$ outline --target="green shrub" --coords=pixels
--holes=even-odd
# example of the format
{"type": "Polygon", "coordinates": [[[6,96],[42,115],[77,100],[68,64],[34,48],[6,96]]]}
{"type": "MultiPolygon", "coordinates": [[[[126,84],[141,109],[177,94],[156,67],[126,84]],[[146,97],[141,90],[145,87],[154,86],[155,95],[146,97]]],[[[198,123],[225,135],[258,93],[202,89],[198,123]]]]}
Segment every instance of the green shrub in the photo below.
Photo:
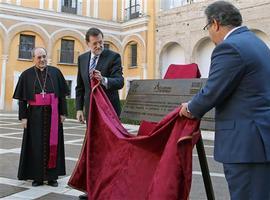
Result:
{"type": "Polygon", "coordinates": [[[75,99],[67,99],[67,105],[68,113],[67,117],[72,119],[76,119],[76,106],[75,99]]]}
{"type": "MultiPolygon", "coordinates": [[[[75,99],[67,99],[68,115],[67,117],[71,119],[76,119],[76,106],[75,99]]],[[[140,121],[138,120],[134,120],[123,118],[121,118],[121,122],[125,124],[129,124],[138,125],[140,124],[140,121]]],[[[120,100],[121,106],[122,110],[125,104],[126,100],[120,100]]]]}

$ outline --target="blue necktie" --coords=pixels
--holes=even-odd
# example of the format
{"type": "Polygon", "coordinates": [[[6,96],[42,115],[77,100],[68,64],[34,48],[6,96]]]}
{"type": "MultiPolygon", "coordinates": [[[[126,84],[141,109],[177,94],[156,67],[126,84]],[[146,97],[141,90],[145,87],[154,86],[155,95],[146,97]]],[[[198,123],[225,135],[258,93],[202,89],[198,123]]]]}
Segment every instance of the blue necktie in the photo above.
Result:
{"type": "Polygon", "coordinates": [[[96,66],[96,61],[98,57],[99,56],[96,56],[92,57],[92,58],[90,62],[89,69],[89,73],[91,79],[92,75],[92,74],[96,66]]]}
{"type": "Polygon", "coordinates": [[[94,68],[95,70],[96,65],[96,61],[98,57],[99,56],[94,56],[91,60],[89,68],[89,71],[93,70],[94,68]]]}

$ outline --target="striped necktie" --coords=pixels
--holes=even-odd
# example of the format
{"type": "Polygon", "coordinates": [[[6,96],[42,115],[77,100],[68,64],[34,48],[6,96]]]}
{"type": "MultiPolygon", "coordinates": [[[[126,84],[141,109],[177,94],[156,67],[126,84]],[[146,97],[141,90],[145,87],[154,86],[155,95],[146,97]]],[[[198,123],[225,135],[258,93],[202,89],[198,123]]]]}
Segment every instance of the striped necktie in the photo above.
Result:
{"type": "Polygon", "coordinates": [[[95,56],[91,59],[89,67],[89,75],[90,79],[91,79],[93,75],[93,71],[95,70],[96,65],[96,61],[98,57],[99,56],[95,56]]]}

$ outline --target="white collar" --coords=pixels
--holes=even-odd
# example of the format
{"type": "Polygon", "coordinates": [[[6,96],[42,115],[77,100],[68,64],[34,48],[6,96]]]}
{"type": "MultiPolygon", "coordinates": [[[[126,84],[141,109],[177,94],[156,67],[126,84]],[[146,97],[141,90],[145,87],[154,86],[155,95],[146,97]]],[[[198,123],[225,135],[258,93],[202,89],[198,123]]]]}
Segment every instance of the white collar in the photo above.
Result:
{"type": "Polygon", "coordinates": [[[95,55],[95,54],[91,52],[91,59],[96,56],[98,59],[100,55],[95,55]]]}
{"type": "Polygon", "coordinates": [[[227,39],[231,33],[240,28],[244,26],[239,26],[237,27],[236,27],[229,31],[225,36],[223,40],[227,39]]]}

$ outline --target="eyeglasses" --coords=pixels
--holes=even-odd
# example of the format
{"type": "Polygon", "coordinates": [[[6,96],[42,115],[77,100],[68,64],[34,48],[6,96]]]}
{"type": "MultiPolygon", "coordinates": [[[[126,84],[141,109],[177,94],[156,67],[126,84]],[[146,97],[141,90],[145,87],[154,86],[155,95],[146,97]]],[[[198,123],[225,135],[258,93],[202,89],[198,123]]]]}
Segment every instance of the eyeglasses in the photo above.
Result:
{"type": "Polygon", "coordinates": [[[47,55],[44,55],[36,57],[39,59],[44,58],[45,60],[46,56],[47,55]]]}
{"type": "Polygon", "coordinates": [[[208,30],[210,26],[212,23],[212,21],[208,22],[203,28],[203,30],[208,30]]]}

